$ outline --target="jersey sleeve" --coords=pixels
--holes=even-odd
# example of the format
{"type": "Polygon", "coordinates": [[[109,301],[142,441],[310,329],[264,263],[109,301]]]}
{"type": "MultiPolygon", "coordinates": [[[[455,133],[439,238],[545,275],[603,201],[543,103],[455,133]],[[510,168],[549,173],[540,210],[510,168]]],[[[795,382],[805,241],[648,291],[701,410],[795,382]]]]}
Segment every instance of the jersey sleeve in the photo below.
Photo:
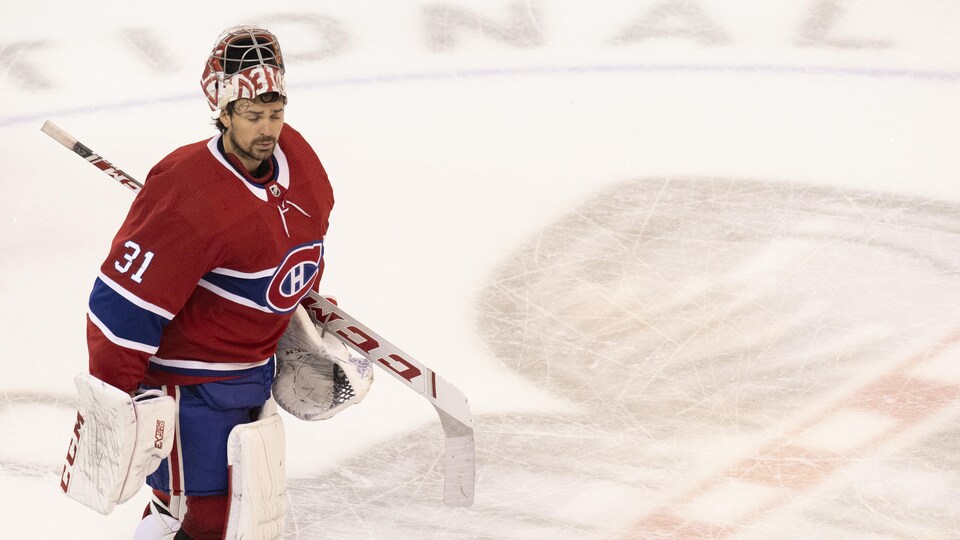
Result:
{"type": "Polygon", "coordinates": [[[144,377],[150,356],[158,350],[163,331],[192,294],[198,282],[211,265],[216,251],[194,223],[184,218],[178,210],[175,197],[159,197],[148,187],[144,189],[135,200],[124,222],[113,241],[109,254],[101,267],[89,299],[87,323],[87,335],[90,373],[102,380],[125,391],[135,390],[144,377]]]}

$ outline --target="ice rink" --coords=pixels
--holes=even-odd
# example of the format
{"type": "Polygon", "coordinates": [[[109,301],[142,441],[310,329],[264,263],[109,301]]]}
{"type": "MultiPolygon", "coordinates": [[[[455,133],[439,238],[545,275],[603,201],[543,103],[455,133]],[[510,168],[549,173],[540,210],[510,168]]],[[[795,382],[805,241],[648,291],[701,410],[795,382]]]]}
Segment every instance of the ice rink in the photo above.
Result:
{"type": "Polygon", "coordinates": [[[260,24],[278,34],[287,61],[288,121],[312,143],[329,173],[337,198],[327,239],[324,287],[345,309],[465,392],[474,415],[477,457],[476,501],[469,509],[442,505],[441,427],[429,403],[381,371],[365,402],[328,421],[306,424],[286,415],[290,508],[288,539],[913,539],[960,539],[960,14],[955,0],[859,0],[417,1],[140,4],[112,1],[89,4],[41,0],[5,5],[0,34],[0,152],[6,194],[0,201],[0,351],[0,538],[131,539],[147,492],[105,518],[61,495],[59,477],[75,414],[73,374],[86,369],[86,297],[132,195],[38,130],[49,118],[138,179],[170,150],[216,133],[198,82],[207,54],[224,27],[260,24]]]}

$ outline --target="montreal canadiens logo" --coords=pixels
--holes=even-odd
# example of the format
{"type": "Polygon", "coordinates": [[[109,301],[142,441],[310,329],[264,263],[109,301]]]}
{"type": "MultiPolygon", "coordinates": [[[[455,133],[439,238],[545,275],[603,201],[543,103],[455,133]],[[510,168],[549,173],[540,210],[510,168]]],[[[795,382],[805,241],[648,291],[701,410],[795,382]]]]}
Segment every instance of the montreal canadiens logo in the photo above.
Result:
{"type": "Polygon", "coordinates": [[[317,277],[323,253],[323,243],[318,243],[298,247],[289,252],[282,263],[272,277],[266,291],[266,305],[275,312],[285,313],[294,310],[299,302],[307,293],[317,277]]]}

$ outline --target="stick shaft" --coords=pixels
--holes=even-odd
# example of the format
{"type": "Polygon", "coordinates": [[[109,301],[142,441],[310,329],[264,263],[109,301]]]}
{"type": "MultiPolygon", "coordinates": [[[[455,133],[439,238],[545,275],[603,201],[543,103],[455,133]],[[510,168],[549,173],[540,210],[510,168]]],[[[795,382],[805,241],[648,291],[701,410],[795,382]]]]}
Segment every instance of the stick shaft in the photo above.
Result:
{"type": "Polygon", "coordinates": [[[121,184],[136,193],[142,189],[143,184],[121,170],[81,143],[74,137],[52,122],[48,120],[41,126],[41,131],[95,166],[121,184]]]}

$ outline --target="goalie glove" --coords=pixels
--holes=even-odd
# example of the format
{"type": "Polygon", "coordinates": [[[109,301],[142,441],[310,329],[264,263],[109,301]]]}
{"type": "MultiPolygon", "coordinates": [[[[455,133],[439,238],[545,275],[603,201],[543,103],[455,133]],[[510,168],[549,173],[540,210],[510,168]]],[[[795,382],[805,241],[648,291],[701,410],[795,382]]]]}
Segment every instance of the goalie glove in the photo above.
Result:
{"type": "Polygon", "coordinates": [[[303,420],[313,421],[330,418],[351,405],[359,402],[365,397],[373,381],[373,368],[367,359],[351,356],[345,345],[330,333],[323,335],[302,306],[298,306],[291,318],[288,328],[279,341],[277,353],[277,375],[272,389],[274,398],[279,406],[292,415],[303,420]]]}

